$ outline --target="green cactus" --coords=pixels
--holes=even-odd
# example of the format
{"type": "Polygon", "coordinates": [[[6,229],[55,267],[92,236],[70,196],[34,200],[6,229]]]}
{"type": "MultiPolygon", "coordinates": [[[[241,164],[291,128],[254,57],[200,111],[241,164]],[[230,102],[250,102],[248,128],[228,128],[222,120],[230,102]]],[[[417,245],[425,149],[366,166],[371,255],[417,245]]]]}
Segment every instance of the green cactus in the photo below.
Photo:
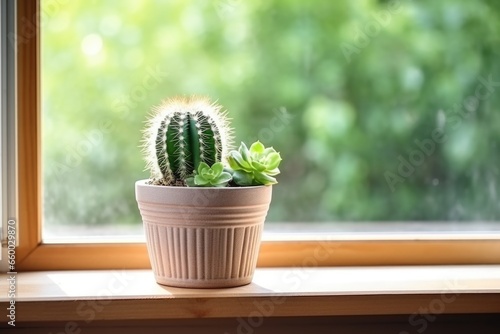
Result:
{"type": "Polygon", "coordinates": [[[210,102],[207,98],[194,96],[189,98],[174,98],[164,101],[160,106],[153,108],[153,114],[149,121],[144,134],[144,144],[147,166],[151,172],[152,183],[168,185],[185,185],[185,180],[197,170],[200,163],[203,162],[210,166],[225,159],[230,145],[232,132],[229,127],[225,112],[221,112],[221,106],[210,102]]]}

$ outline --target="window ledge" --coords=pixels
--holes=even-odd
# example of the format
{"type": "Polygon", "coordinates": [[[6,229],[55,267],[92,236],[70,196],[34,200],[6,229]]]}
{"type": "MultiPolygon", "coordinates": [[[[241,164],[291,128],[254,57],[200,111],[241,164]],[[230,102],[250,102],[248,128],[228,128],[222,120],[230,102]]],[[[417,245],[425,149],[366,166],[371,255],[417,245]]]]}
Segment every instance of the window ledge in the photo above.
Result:
{"type": "MultiPolygon", "coordinates": [[[[500,265],[479,265],[475,266],[437,266],[290,268],[258,268],[252,283],[242,287],[226,289],[183,289],[157,285],[150,270],[48,271],[18,273],[16,277],[17,292],[16,301],[16,322],[41,322],[66,321],[89,322],[95,320],[144,320],[247,317],[254,312],[271,317],[305,316],[390,315],[421,313],[450,314],[500,313],[500,265]]],[[[0,298],[0,308],[5,310],[9,303],[6,292],[0,298]]],[[[8,291],[6,275],[2,274],[0,291],[8,291]]]]}

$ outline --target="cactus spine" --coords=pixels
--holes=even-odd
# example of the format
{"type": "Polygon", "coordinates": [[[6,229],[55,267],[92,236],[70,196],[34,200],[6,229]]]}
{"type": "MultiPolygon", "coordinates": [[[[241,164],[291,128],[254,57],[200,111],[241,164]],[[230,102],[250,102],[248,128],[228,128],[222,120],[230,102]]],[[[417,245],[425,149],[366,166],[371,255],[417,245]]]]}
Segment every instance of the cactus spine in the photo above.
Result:
{"type": "Polygon", "coordinates": [[[199,97],[191,97],[189,98],[173,98],[165,101],[157,107],[153,108],[153,114],[144,134],[147,165],[151,172],[151,177],[154,183],[172,185],[184,184],[186,178],[191,176],[201,162],[206,162],[209,166],[226,158],[231,139],[231,131],[228,126],[228,121],[225,113],[221,111],[221,106],[210,102],[207,98],[199,97]]]}

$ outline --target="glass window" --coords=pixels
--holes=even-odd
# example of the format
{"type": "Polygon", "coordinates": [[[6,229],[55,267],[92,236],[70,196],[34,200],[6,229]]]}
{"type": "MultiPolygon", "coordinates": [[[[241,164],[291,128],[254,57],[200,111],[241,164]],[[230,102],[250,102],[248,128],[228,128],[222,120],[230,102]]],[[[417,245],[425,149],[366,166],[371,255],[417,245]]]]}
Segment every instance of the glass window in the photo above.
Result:
{"type": "Polygon", "coordinates": [[[147,177],[140,149],[142,123],[152,106],[173,95],[207,94],[227,109],[236,133],[236,143],[258,140],[279,150],[284,159],[278,185],[274,187],[273,200],[266,228],[270,231],[285,230],[308,231],[314,230],[379,231],[500,230],[499,180],[500,114],[496,107],[500,101],[500,64],[496,61],[500,52],[500,3],[484,0],[472,2],[440,1],[258,1],[225,0],[209,1],[82,1],[62,2],[42,0],[42,22],[41,26],[43,193],[44,238],[95,236],[142,235],[142,227],[134,196],[134,181],[147,177]]]}

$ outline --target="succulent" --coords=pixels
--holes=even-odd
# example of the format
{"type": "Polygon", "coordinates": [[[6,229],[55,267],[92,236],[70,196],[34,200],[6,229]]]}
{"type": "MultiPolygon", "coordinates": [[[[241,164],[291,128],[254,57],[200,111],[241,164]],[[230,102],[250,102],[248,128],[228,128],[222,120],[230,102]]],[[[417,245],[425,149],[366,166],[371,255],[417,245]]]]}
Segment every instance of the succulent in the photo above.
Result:
{"type": "Polygon", "coordinates": [[[166,100],[154,109],[144,132],[144,150],[147,167],[151,172],[151,184],[164,185],[217,187],[234,186],[271,185],[277,183],[275,176],[280,173],[278,167],[282,159],[279,153],[275,151],[273,147],[267,148],[258,141],[252,144],[249,150],[243,141],[238,150],[233,150],[228,153],[232,139],[232,130],[229,126],[226,112],[221,112],[221,106],[211,102],[208,98],[194,96],[189,98],[177,97],[166,100]],[[225,168],[225,162],[230,165],[225,168]]]}
{"type": "Polygon", "coordinates": [[[224,171],[224,165],[220,162],[216,163],[211,167],[202,161],[199,165],[195,176],[186,179],[188,186],[225,187],[232,178],[231,173],[224,171]]]}
{"type": "Polygon", "coordinates": [[[261,185],[270,185],[278,183],[274,176],[278,175],[280,171],[278,167],[282,159],[279,153],[275,151],[273,147],[267,148],[261,143],[258,141],[251,145],[250,149],[242,142],[238,150],[234,150],[229,153],[228,161],[231,168],[234,171],[232,176],[235,183],[240,186],[261,185]]]}
{"type": "Polygon", "coordinates": [[[221,112],[221,106],[211,102],[207,98],[194,96],[187,98],[172,97],[153,109],[153,113],[144,132],[144,148],[147,166],[151,173],[151,179],[154,184],[173,185],[185,185],[188,177],[192,176],[202,163],[211,166],[224,160],[230,145],[232,132],[229,127],[225,112],[221,112]]]}

